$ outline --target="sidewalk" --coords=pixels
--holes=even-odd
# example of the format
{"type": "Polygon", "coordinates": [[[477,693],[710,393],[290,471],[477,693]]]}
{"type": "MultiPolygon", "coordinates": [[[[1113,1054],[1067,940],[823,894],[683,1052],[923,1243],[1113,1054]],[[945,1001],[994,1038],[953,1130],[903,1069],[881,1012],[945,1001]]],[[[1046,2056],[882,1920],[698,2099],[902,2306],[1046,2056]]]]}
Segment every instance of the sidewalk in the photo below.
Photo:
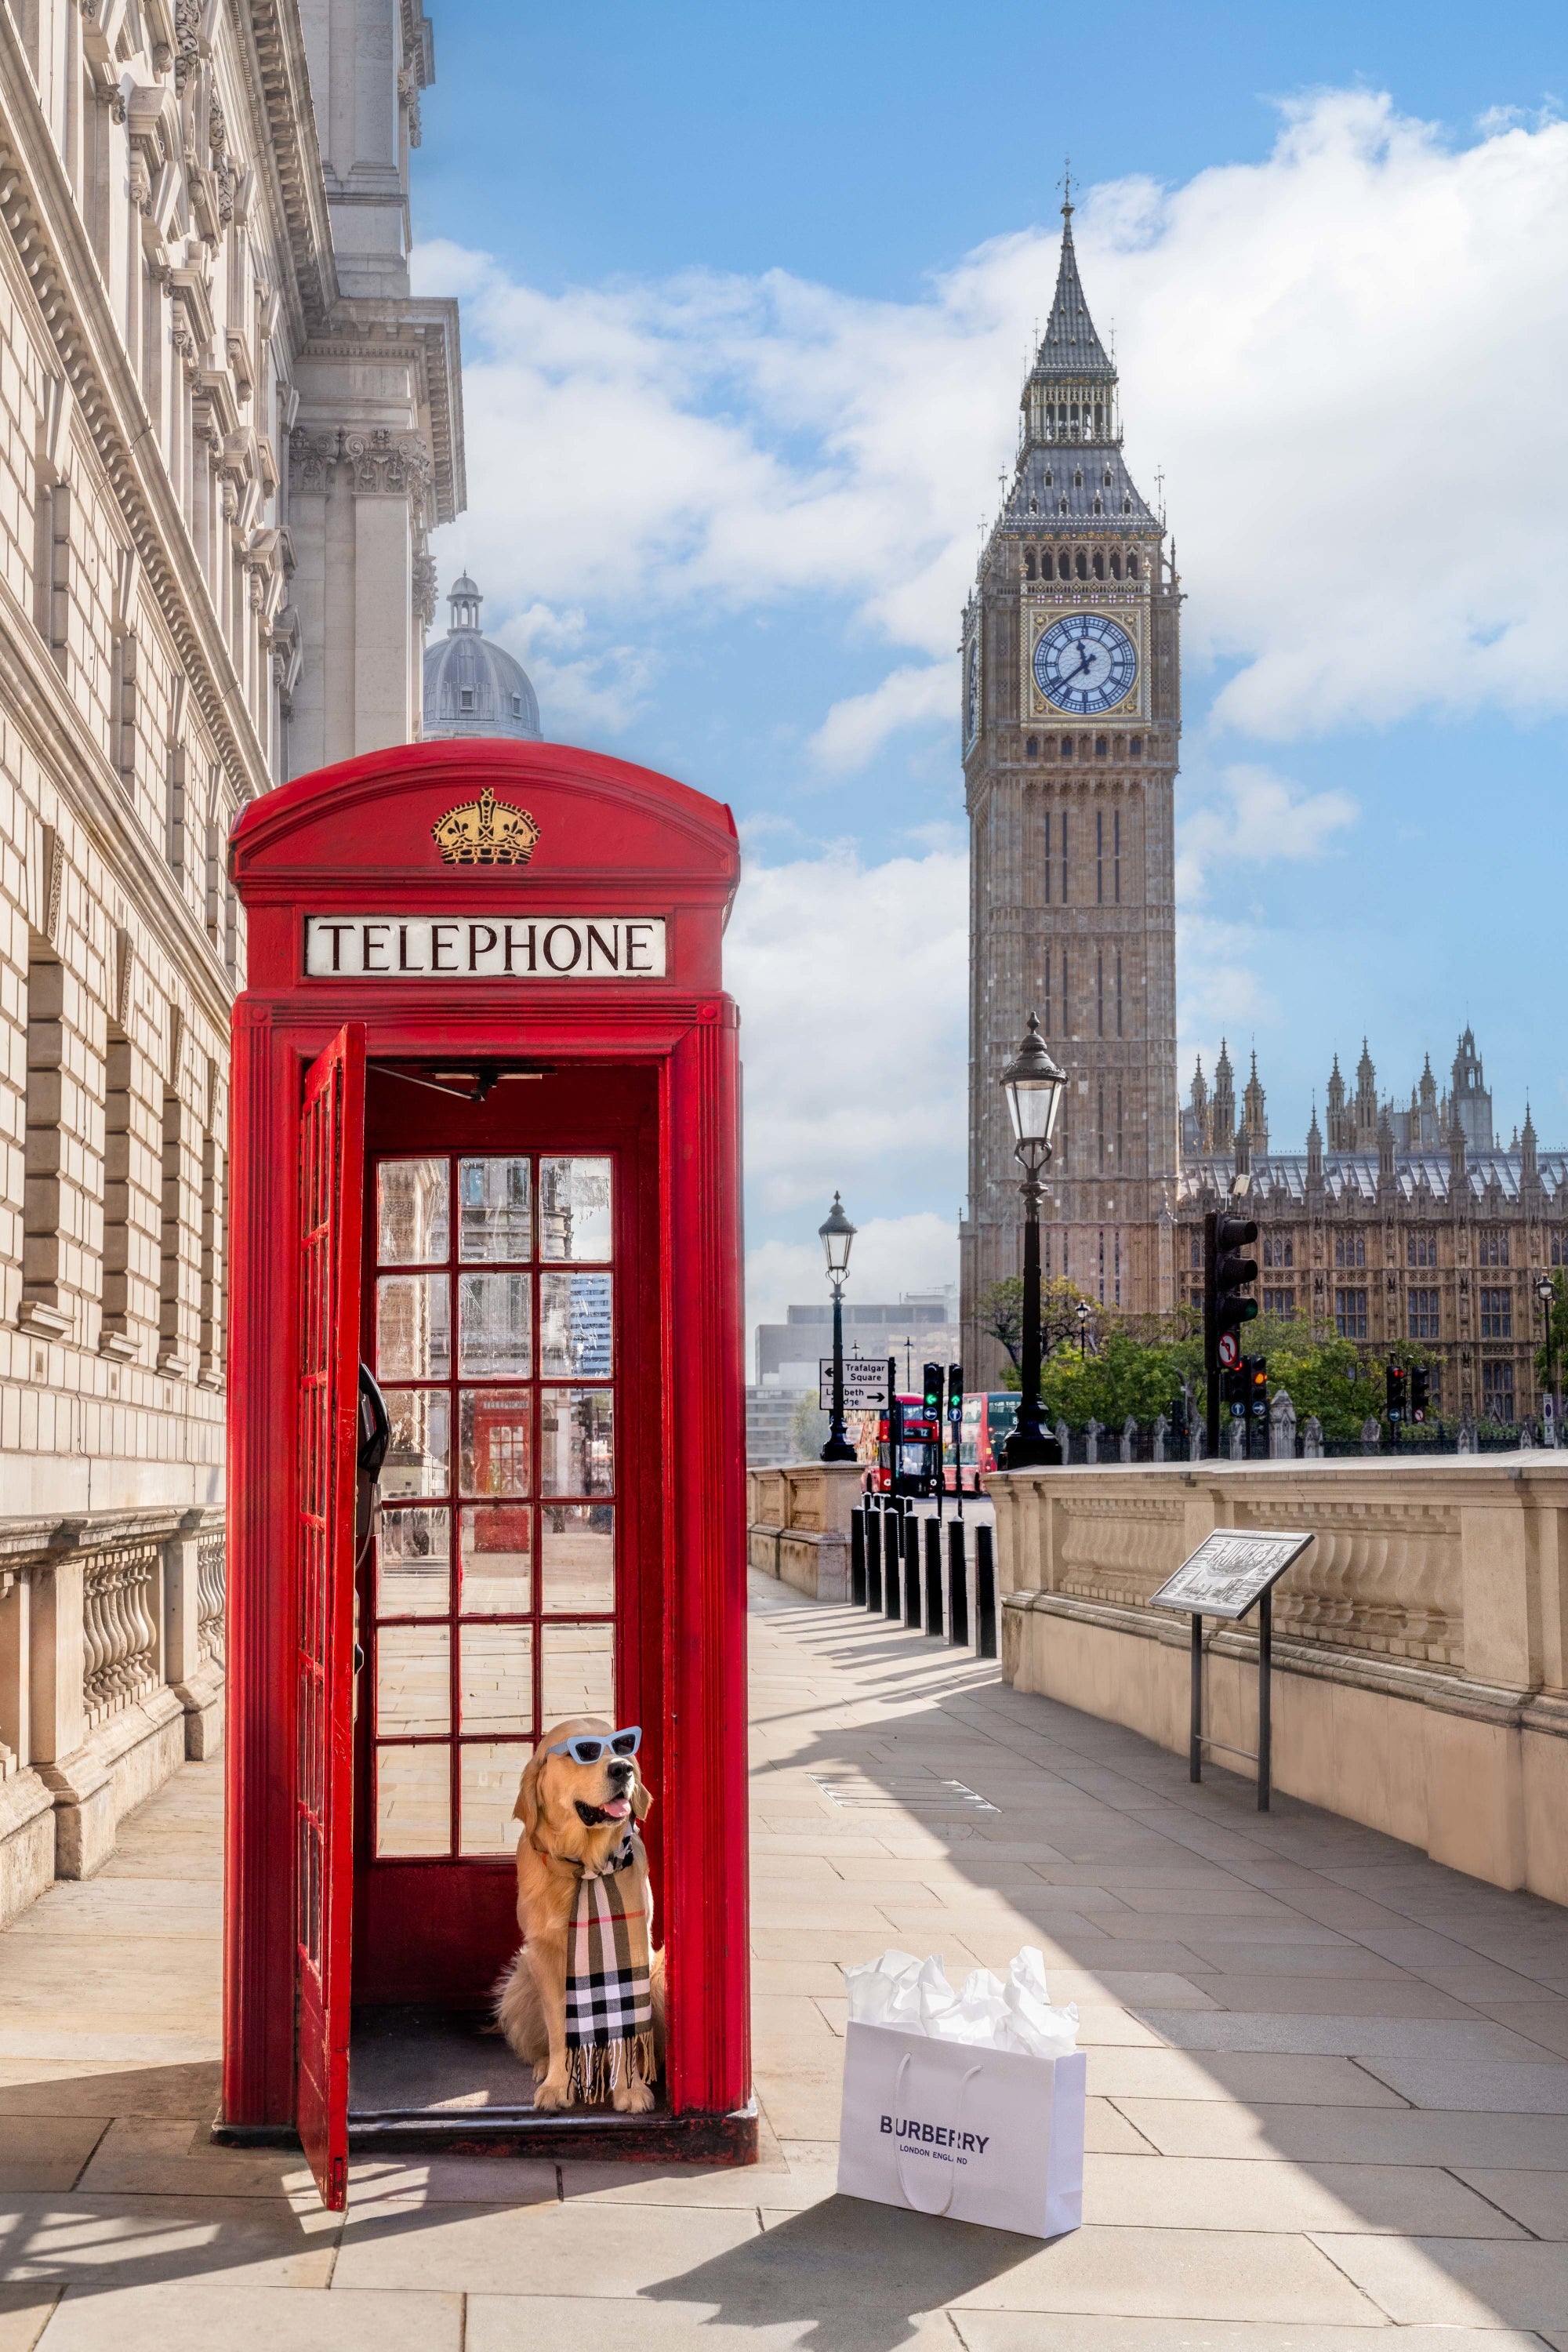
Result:
{"type": "Polygon", "coordinates": [[[712,2174],[475,2160],[357,2164],[347,2220],[324,2215],[298,2158],[216,2150],[220,1768],[191,1765],[132,1822],[99,1879],[56,1888],[0,1938],[0,2352],[1353,2352],[1382,2328],[1400,2352],[1568,2352],[1568,1915],[1441,1870],[1410,1850],[1286,1800],[1259,1818],[1247,1786],[1222,1775],[1193,1790],[1183,1761],[1062,1706],[1006,1691],[990,1666],[860,1612],[814,1606],[763,1579],[752,1580],[754,2055],[766,2127],[760,2168],[712,2174]],[[944,1953],[951,1969],[1004,1963],[1025,1940],[1044,1946],[1054,1995],[1079,2001],[1091,2089],[1085,2229],[1051,2245],[837,2199],[833,2187],[843,2010],[839,1968],[891,1944],[944,1953]]]}

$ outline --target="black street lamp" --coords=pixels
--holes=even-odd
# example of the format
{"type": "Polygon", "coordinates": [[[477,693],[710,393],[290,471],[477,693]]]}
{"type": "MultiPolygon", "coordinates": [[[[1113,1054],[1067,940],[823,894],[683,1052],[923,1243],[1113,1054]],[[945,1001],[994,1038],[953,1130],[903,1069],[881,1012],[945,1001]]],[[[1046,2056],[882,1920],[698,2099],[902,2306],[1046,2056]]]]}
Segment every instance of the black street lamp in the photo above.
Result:
{"type": "Polygon", "coordinates": [[[844,1396],[842,1324],[842,1288],[847,1276],[852,1242],[857,1230],[844,1213],[839,1194],[836,1190],[833,1205],[818,1234],[825,1249],[828,1276],[833,1286],[833,1383],[829,1436],[818,1457],[825,1462],[852,1462],[857,1458],[855,1447],[847,1440],[844,1396]]]}
{"type": "Polygon", "coordinates": [[[1080,1362],[1086,1359],[1087,1349],[1087,1331],[1092,1311],[1088,1302],[1080,1298],[1074,1310],[1079,1325],[1080,1343],[1080,1362]]]}
{"type": "Polygon", "coordinates": [[[1555,1437],[1555,1369],[1552,1341],[1552,1316],[1555,1299],[1555,1286],[1551,1276],[1542,1272],[1534,1283],[1535,1292],[1542,1307],[1543,1328],[1543,1350],[1545,1357],[1545,1370],[1542,1391],[1545,1411],[1553,1420],[1555,1437]]]}
{"type": "Polygon", "coordinates": [[[1002,1079],[1014,1128],[1016,1155],[1025,1171],[1021,1191],[1025,1204],[1021,1391],[1018,1419],[1003,1449],[1002,1465],[1005,1470],[1060,1465],[1060,1447],[1041,1425],[1039,1391],[1042,1349],[1040,1286],[1039,1211],[1044,1170],[1050,1159],[1052,1136],[1068,1075],[1053,1062],[1040,1034],[1037,1017],[1031,1013],[1026,1037],[1002,1079]]]}

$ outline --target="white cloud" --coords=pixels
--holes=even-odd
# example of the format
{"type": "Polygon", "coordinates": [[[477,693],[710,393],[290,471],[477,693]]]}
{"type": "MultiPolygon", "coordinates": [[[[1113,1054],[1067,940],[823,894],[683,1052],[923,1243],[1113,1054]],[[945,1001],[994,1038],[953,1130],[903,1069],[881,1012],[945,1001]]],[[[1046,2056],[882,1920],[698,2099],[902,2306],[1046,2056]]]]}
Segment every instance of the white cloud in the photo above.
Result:
{"type": "MultiPolygon", "coordinates": [[[[1218,718],[1265,735],[1490,708],[1525,715],[1568,707],[1568,124],[1490,118],[1462,151],[1372,92],[1322,92],[1289,110],[1266,161],[1208,170],[1172,193],[1133,179],[1095,190],[1077,222],[1082,273],[1102,332],[1117,321],[1131,460],[1147,492],[1162,462],[1183,564],[1189,653],[1234,664],[1218,718]]],[[[979,248],[912,303],[863,301],[773,272],[538,294],[482,257],[440,244],[420,249],[418,282],[465,295],[467,442],[475,507],[447,539],[503,603],[588,610],[587,661],[626,643],[626,616],[755,606],[830,593],[894,656],[885,686],[816,716],[819,751],[842,769],[882,741],[913,657],[927,724],[950,723],[942,678],[973,562],[975,517],[994,509],[998,469],[1009,463],[1025,344],[1055,282],[1055,231],[1011,235],[979,248]]]]}
{"type": "Polygon", "coordinates": [[[863,768],[889,737],[905,727],[944,719],[957,735],[953,670],[951,663],[922,667],[901,667],[888,675],[874,690],[836,703],[807,747],[825,767],[840,772],[863,768]]]}
{"type": "Polygon", "coordinates": [[[917,1202],[952,1194],[954,1224],[964,1184],[967,860],[946,849],[865,868],[847,847],[769,866],[748,861],[726,940],[726,978],[740,1005],[745,1079],[747,1178],[753,1200],[773,1217],[795,1216],[812,1243],[837,1185],[855,1223],[868,1202],[903,1193],[917,1202]]]}
{"type": "Polygon", "coordinates": [[[1175,891],[1178,905],[1193,905],[1205,895],[1209,863],[1216,856],[1252,863],[1311,860],[1326,853],[1338,834],[1357,822],[1357,803],[1337,790],[1297,796],[1289,782],[1260,766],[1236,762],[1223,772],[1220,799],[1193,809],[1178,823],[1175,891]]]}
{"type": "MultiPolygon", "coordinates": [[[[905,1294],[939,1289],[958,1280],[957,1224],[933,1213],[922,1212],[899,1217],[875,1217],[858,1224],[852,1249],[848,1297],[868,1303],[895,1303],[905,1294]]],[[[770,1241],[748,1254],[746,1266],[748,1376],[754,1362],[752,1334],[759,1321],[783,1321],[788,1305],[820,1301],[828,1292],[822,1250],[813,1227],[809,1241],[770,1241]]]]}

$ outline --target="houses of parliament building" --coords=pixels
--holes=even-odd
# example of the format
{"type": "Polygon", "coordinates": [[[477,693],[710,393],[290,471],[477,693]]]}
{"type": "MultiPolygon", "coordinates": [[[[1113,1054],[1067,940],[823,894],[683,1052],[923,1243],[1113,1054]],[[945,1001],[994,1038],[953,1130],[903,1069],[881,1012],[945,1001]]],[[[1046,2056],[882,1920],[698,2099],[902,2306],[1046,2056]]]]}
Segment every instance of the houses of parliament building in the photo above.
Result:
{"type": "Polygon", "coordinates": [[[1260,1228],[1260,1306],[1353,1342],[1375,1360],[1417,1342],[1432,1367],[1434,1401],[1443,1413],[1511,1420],[1538,1408],[1539,1276],[1568,1261],[1568,1155],[1540,1151],[1531,1119],[1502,1148],[1472,1033],[1466,1029],[1441,1092],[1428,1063],[1405,1100],[1382,1097],[1364,1045],[1351,1092],[1336,1060],[1326,1090],[1327,1135],[1314,1119],[1302,1151],[1274,1152],[1255,1061],[1238,1108],[1229,1053],[1223,1048],[1210,1085],[1199,1067],[1185,1108],[1177,1104],[1173,807],[1180,739],[1180,583],[1163,521],[1145,502],[1124,465],[1117,370],[1095,331],[1079,270],[1068,201],[1052,309],[1021,396],[1017,459],[963,619],[960,719],[971,848],[968,1208],[960,1232],[964,1364],[977,1386],[995,1383],[1003,1362],[982,1306],[990,1285],[1020,1270],[1023,1207],[1001,1079],[1033,1012],[1068,1078],[1047,1179],[1041,1268],[1110,1309],[1166,1314],[1201,1292],[1203,1219],[1244,1169],[1260,1228]]]}
{"type": "Polygon", "coordinates": [[[1352,1339],[1380,1361],[1415,1343],[1432,1366],[1434,1407],[1443,1413],[1512,1421],[1540,1409],[1535,1357],[1544,1333],[1535,1286],[1542,1272],[1568,1265],[1568,1153],[1541,1150],[1530,1110],[1505,1147],[1494,1132],[1493,1103],[1471,1030],[1458,1038],[1447,1085],[1440,1093],[1428,1058],[1406,1101],[1381,1095],[1365,1042],[1350,1093],[1336,1057],[1326,1087],[1326,1135],[1315,1111],[1302,1150],[1274,1150],[1255,1055],[1238,1110],[1232,1064],[1223,1043],[1211,1089],[1199,1061],[1182,1117],[1181,1169],[1175,1208],[1178,1297],[1202,1306],[1203,1216],[1226,1197],[1238,1171],[1250,1174],[1249,1206],[1259,1225],[1258,1296],[1264,1315],[1306,1322],[1317,1334],[1352,1339]]]}

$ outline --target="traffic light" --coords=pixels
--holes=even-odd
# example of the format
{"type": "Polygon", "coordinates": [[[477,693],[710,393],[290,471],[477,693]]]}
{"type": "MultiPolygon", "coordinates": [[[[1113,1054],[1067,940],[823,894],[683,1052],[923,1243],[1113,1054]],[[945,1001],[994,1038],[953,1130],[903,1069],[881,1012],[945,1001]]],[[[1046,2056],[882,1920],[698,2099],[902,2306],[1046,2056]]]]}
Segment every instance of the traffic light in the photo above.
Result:
{"type": "Polygon", "coordinates": [[[1261,1357],[1249,1357],[1245,1360],[1246,1391],[1249,1412],[1254,1418],[1266,1419],[1268,1408],[1267,1360],[1261,1357]]]}
{"type": "Polygon", "coordinates": [[[939,1363],[926,1362],[923,1367],[923,1386],[922,1407],[924,1416],[929,1420],[942,1419],[943,1389],[943,1369],[939,1363]]]}
{"type": "Polygon", "coordinates": [[[948,1368],[948,1416],[951,1422],[961,1423],[963,1416],[963,1383],[962,1366],[951,1363],[948,1368]]]}
{"type": "Polygon", "coordinates": [[[1207,1254],[1206,1284],[1215,1341],[1258,1315],[1258,1301],[1237,1295],[1256,1281],[1258,1270],[1256,1259],[1239,1254],[1258,1239],[1258,1224],[1252,1220],[1219,1212],[1213,1216],[1211,1246],[1207,1254]]]}
{"type": "Polygon", "coordinates": [[[1406,1417],[1407,1379],[1405,1370],[1391,1360],[1385,1366],[1385,1404],[1387,1418],[1392,1425],[1397,1426],[1406,1417]]]}
{"type": "Polygon", "coordinates": [[[1410,1417],[1413,1423],[1424,1423],[1427,1417],[1430,1397],[1430,1375],[1426,1367],[1418,1365],[1411,1369],[1409,1379],[1409,1401],[1410,1417]]]}

